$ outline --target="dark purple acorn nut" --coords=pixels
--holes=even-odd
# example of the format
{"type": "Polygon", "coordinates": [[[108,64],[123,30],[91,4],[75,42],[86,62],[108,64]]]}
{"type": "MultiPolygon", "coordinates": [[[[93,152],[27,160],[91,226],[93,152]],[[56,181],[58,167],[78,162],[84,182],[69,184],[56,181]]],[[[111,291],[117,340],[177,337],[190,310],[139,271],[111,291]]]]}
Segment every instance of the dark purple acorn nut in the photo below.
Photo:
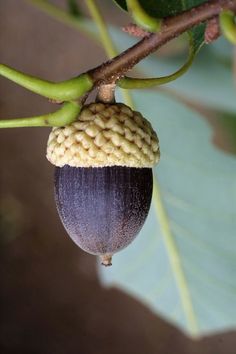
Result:
{"type": "Polygon", "coordinates": [[[107,103],[95,102],[83,107],[77,120],[66,126],[53,128],[49,136],[47,148],[47,159],[56,166],[55,177],[55,196],[57,208],[61,219],[68,233],[75,243],[84,250],[92,254],[99,255],[103,265],[111,265],[111,259],[113,254],[129,245],[139,232],[147,216],[151,202],[153,181],[152,176],[152,167],[158,162],[160,157],[159,142],[158,138],[150,123],[138,112],[121,103],[107,103]]]}
{"type": "Polygon", "coordinates": [[[118,166],[102,167],[73,167],[66,165],[62,167],[56,167],[55,174],[55,196],[57,209],[64,226],[72,240],[80,247],[87,252],[101,257],[101,263],[107,266],[111,264],[112,255],[129,245],[138,234],[148,214],[151,202],[153,183],[152,168],[139,168],[118,166]]]}

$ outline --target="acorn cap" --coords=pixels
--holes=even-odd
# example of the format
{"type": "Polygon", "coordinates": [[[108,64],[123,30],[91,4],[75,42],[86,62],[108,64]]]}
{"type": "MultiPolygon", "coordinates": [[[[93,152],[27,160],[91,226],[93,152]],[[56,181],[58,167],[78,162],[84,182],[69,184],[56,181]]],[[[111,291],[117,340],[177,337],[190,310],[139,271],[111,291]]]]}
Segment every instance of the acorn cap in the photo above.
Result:
{"type": "Polygon", "coordinates": [[[47,153],[47,159],[53,164],[59,167],[66,165],[73,167],[94,167],[115,166],[138,167],[142,168],[149,167],[153,167],[159,160],[160,155],[158,138],[150,123],[138,112],[132,110],[127,106],[121,103],[108,104],[100,103],[93,103],[83,107],[77,121],[65,127],[53,128],[48,140],[47,153]]]}

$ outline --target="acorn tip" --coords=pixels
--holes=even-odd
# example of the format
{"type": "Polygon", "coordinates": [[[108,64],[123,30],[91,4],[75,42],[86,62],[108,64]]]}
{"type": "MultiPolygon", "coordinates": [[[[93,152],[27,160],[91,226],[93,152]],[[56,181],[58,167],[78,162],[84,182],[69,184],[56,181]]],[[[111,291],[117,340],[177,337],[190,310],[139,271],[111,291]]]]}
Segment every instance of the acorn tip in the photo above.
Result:
{"type": "Polygon", "coordinates": [[[110,254],[105,254],[100,256],[101,264],[107,267],[107,266],[111,266],[112,264],[112,255],[110,254]]]}

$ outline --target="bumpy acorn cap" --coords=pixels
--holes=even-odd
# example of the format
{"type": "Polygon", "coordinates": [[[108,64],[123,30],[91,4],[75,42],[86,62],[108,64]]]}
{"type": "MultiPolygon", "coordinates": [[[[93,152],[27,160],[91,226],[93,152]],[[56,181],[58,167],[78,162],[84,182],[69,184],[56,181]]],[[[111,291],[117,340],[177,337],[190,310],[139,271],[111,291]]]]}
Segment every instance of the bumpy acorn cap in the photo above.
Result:
{"type": "Polygon", "coordinates": [[[128,107],[121,103],[110,104],[98,103],[93,103],[83,107],[78,120],[67,126],[58,128],[53,128],[49,136],[47,148],[47,159],[53,164],[60,167],[67,165],[74,167],[93,167],[116,166],[139,167],[137,168],[153,167],[159,160],[160,155],[158,138],[151,125],[139,112],[133,111],[128,107]]]}

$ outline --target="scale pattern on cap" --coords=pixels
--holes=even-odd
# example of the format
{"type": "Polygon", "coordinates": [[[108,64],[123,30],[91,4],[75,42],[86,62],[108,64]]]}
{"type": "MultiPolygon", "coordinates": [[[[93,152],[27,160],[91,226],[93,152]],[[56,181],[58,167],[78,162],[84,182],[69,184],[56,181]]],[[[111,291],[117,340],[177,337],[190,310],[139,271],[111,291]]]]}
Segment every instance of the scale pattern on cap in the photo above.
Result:
{"type": "Polygon", "coordinates": [[[160,155],[158,138],[151,125],[139,112],[133,111],[128,107],[121,103],[111,104],[93,103],[84,107],[79,115],[78,120],[65,127],[53,128],[49,136],[47,148],[47,159],[53,164],[60,167],[67,165],[74,167],[95,167],[112,166],[143,167],[151,167],[156,164],[159,160],[160,155]]]}

